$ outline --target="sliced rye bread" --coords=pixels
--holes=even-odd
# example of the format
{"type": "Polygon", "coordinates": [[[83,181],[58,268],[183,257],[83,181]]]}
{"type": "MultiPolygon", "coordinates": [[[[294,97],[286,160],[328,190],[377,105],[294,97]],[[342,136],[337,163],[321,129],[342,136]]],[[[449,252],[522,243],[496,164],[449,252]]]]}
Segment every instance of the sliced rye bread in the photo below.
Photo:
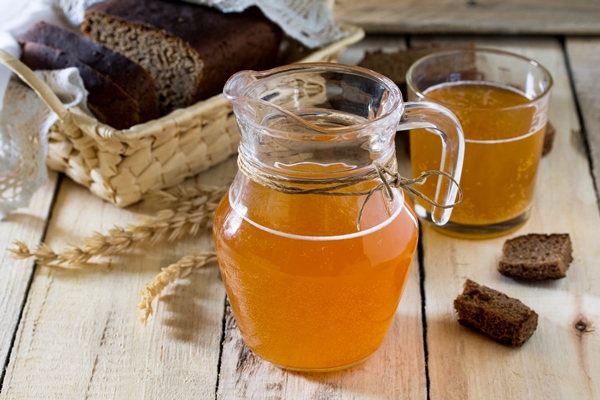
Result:
{"type": "Polygon", "coordinates": [[[88,107],[100,121],[117,129],[125,129],[140,122],[138,105],[134,99],[119,86],[107,77],[98,72],[68,53],[42,44],[26,42],[22,44],[23,52],[20,60],[33,70],[54,70],[72,67],[78,68],[83,82],[89,93],[88,98],[88,107]]]}
{"type": "Polygon", "coordinates": [[[458,315],[458,321],[461,325],[469,327],[481,332],[501,344],[520,347],[530,338],[536,329],[539,315],[519,300],[508,296],[500,292],[467,279],[464,285],[463,293],[454,300],[454,307],[458,315]]]}
{"type": "Polygon", "coordinates": [[[126,57],[79,34],[40,21],[34,25],[18,39],[22,42],[32,42],[42,44],[68,53],[98,72],[108,77],[135,99],[139,106],[140,122],[145,122],[159,117],[158,102],[154,80],[143,68],[126,57]]]}
{"type": "Polygon", "coordinates": [[[510,239],[505,242],[503,246],[503,254],[498,269],[501,274],[514,278],[528,280],[533,280],[556,279],[564,278],[572,260],[572,245],[569,234],[528,234],[510,239]]]}
{"type": "Polygon", "coordinates": [[[278,26],[269,20],[254,6],[241,13],[223,13],[214,8],[181,2],[162,0],[109,0],[89,8],[86,12],[81,28],[84,35],[126,56],[146,69],[156,82],[161,114],[166,114],[177,108],[182,108],[221,93],[225,82],[235,72],[246,69],[265,69],[274,67],[283,31],[278,26]]]}

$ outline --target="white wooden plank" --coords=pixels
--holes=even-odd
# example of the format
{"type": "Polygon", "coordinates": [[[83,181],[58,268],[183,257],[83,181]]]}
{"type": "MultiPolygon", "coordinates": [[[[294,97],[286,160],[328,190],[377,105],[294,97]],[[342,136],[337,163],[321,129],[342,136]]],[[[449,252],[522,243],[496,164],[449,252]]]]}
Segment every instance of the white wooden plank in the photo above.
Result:
{"type": "Polygon", "coordinates": [[[589,146],[590,155],[592,160],[593,172],[597,191],[600,190],[600,71],[597,66],[600,65],[600,39],[596,38],[585,38],[569,37],[566,41],[566,49],[572,74],[577,97],[589,146]]]}
{"type": "MultiPolygon", "coordinates": [[[[225,294],[216,265],[191,275],[168,287],[154,317],[145,328],[139,321],[140,313],[136,306],[140,300],[140,290],[163,268],[195,250],[212,248],[211,233],[207,232],[201,236],[145,247],[130,254],[99,261],[97,266],[84,271],[67,271],[45,268],[37,268],[4,381],[1,399],[20,398],[214,398],[217,378],[225,294]]],[[[90,235],[94,230],[103,232],[114,226],[135,223],[141,215],[151,213],[143,204],[126,210],[120,209],[93,196],[87,189],[66,180],[59,194],[48,232],[46,242],[58,250],[70,242],[80,244],[82,237],[90,235]]],[[[236,166],[233,159],[198,177],[203,183],[224,184],[229,181],[236,166]]]]}
{"type": "Polygon", "coordinates": [[[580,129],[561,44],[553,39],[500,39],[476,40],[479,45],[502,48],[529,56],[539,61],[551,71],[555,81],[549,118],[557,130],[553,151],[542,159],[531,220],[521,229],[509,237],[531,232],[547,233],[564,232],[571,234],[574,250],[574,259],[566,279],[551,282],[521,283],[502,276],[496,270],[505,238],[477,241],[453,239],[427,229],[423,232],[427,328],[428,364],[432,398],[455,399],[504,398],[536,399],[545,398],[599,398],[600,391],[600,336],[595,327],[600,319],[600,270],[596,267],[599,256],[600,219],[586,155],[582,148],[580,129]],[[536,333],[522,348],[516,349],[505,347],[458,325],[452,302],[461,291],[466,277],[522,300],[540,315],[536,333]]]}
{"type": "Polygon", "coordinates": [[[369,33],[452,33],[549,34],[576,34],[597,35],[600,31],[600,4],[594,0],[572,0],[567,2],[562,0],[389,0],[373,0],[366,2],[359,2],[355,0],[337,0],[334,10],[337,20],[363,27],[369,33]]]}
{"type": "Polygon", "coordinates": [[[18,209],[8,214],[6,219],[0,222],[0,327],[0,366],[6,365],[13,338],[16,331],[18,322],[27,294],[27,290],[33,269],[33,262],[13,259],[6,249],[11,246],[14,240],[19,239],[28,242],[39,242],[44,234],[49,212],[58,178],[58,174],[50,170],[48,182],[42,187],[37,190],[27,208],[18,209]]]}

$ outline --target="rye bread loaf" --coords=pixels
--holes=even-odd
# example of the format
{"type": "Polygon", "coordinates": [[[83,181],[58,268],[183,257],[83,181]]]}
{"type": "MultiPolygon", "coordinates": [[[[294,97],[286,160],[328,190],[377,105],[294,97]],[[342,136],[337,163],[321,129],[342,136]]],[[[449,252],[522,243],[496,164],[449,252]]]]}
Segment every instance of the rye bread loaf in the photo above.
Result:
{"type": "Polygon", "coordinates": [[[538,317],[537,313],[517,299],[509,297],[500,292],[467,279],[464,285],[463,293],[454,300],[454,307],[458,315],[458,321],[461,325],[469,327],[481,332],[501,344],[520,347],[531,337],[537,327],[538,317]]]}
{"type": "Polygon", "coordinates": [[[40,21],[34,25],[18,39],[22,42],[30,42],[39,43],[68,53],[98,72],[107,76],[124,90],[138,103],[140,122],[145,122],[159,117],[157,97],[154,80],[143,68],[129,59],[79,34],[40,21]]]}
{"type": "Polygon", "coordinates": [[[84,35],[126,56],[146,69],[156,81],[161,113],[165,114],[175,109],[188,106],[222,92],[224,84],[233,73],[245,69],[266,69],[274,66],[282,34],[281,29],[269,20],[254,6],[241,13],[223,13],[213,8],[178,1],[158,0],[109,0],[93,6],[87,10],[81,28],[84,35]]]}
{"type": "Polygon", "coordinates": [[[78,68],[83,82],[89,93],[88,98],[88,107],[100,121],[117,129],[125,129],[140,122],[137,102],[119,86],[107,77],[98,72],[68,53],[42,44],[26,42],[21,44],[23,49],[21,61],[33,70],[53,70],[74,67],[78,68]]]}
{"type": "Polygon", "coordinates": [[[564,278],[572,260],[572,245],[569,234],[527,234],[507,240],[502,247],[503,254],[498,267],[499,272],[503,275],[518,279],[531,280],[557,279],[564,278]]]}

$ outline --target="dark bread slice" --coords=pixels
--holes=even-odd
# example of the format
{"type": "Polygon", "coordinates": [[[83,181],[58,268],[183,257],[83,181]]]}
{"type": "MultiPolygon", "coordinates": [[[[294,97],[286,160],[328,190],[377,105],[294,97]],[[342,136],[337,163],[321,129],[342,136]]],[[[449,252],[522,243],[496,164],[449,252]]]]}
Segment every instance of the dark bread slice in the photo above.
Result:
{"type": "Polygon", "coordinates": [[[554,138],[555,136],[555,129],[551,123],[547,121],[546,128],[544,138],[542,153],[542,157],[548,154],[552,150],[554,138]]]}
{"type": "Polygon", "coordinates": [[[367,51],[358,65],[380,73],[391,79],[401,90],[405,100],[407,99],[407,90],[406,75],[411,65],[419,59],[432,53],[443,50],[448,47],[440,44],[434,43],[430,44],[410,47],[406,49],[393,52],[386,52],[380,49],[376,49],[372,51],[367,51]]]}
{"type": "MultiPolygon", "coordinates": [[[[393,52],[385,52],[380,49],[366,52],[363,58],[358,64],[359,66],[373,70],[386,76],[392,80],[400,89],[405,100],[408,100],[406,75],[411,65],[419,59],[432,53],[443,50],[448,47],[440,44],[435,43],[431,44],[410,47],[404,50],[400,50],[393,52]]],[[[464,80],[473,80],[474,65],[467,65],[461,73],[464,80]]],[[[408,156],[410,146],[409,135],[400,135],[405,144],[405,149],[408,156]]],[[[440,79],[437,76],[433,79],[440,79]]],[[[458,74],[454,78],[458,78],[458,74]]]]}
{"type": "Polygon", "coordinates": [[[26,42],[22,44],[23,50],[21,61],[33,70],[53,70],[74,67],[78,68],[83,82],[89,93],[88,98],[88,107],[100,121],[117,129],[125,129],[140,122],[138,106],[133,98],[107,77],[99,73],[68,53],[37,43],[26,42]]]}
{"type": "Polygon", "coordinates": [[[505,242],[503,246],[503,254],[498,269],[501,274],[514,278],[529,280],[558,279],[564,278],[572,260],[572,245],[569,234],[528,234],[510,239],[505,242]]]}
{"type": "Polygon", "coordinates": [[[86,36],[126,56],[146,69],[156,81],[161,113],[165,114],[175,109],[187,106],[221,93],[225,82],[235,72],[246,69],[265,69],[274,67],[283,31],[267,18],[254,6],[241,13],[223,13],[214,8],[177,1],[159,0],[109,0],[91,7],[86,11],[81,30],[86,36]]]}
{"type": "MultiPolygon", "coordinates": [[[[377,72],[391,79],[399,88],[406,102],[408,98],[407,93],[406,75],[409,68],[414,62],[420,58],[433,52],[430,48],[411,48],[404,50],[400,50],[396,52],[385,52],[379,48],[372,51],[367,51],[362,59],[357,65],[377,72]]],[[[398,135],[404,142],[406,154],[409,155],[409,135],[398,135]]]]}
{"type": "Polygon", "coordinates": [[[410,48],[405,50],[401,50],[396,52],[385,52],[380,49],[366,52],[364,57],[358,64],[359,66],[373,70],[384,75],[389,78],[400,88],[405,100],[407,99],[406,74],[410,66],[418,59],[435,51],[434,49],[428,48],[410,48]]]}
{"type": "Polygon", "coordinates": [[[135,99],[139,106],[140,122],[145,122],[159,117],[158,104],[154,80],[143,68],[126,57],[79,34],[65,30],[42,21],[33,26],[18,39],[23,42],[36,42],[69,53],[83,63],[102,74],[107,76],[135,99]]]}
{"type": "Polygon", "coordinates": [[[465,283],[463,292],[454,301],[454,307],[458,314],[458,321],[461,325],[476,329],[501,344],[520,347],[531,337],[537,327],[538,317],[537,313],[515,298],[511,298],[500,292],[467,279],[465,283]]]}

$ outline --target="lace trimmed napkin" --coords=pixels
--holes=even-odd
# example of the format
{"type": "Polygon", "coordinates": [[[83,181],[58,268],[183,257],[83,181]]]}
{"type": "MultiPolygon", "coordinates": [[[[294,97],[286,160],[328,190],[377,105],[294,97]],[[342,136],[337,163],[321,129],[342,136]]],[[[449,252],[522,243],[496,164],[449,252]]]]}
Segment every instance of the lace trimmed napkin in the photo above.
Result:
{"type": "MultiPolygon", "coordinates": [[[[6,96],[12,100],[5,102],[4,107],[0,115],[0,220],[5,218],[7,213],[19,207],[27,206],[33,193],[47,181],[47,170],[44,165],[47,154],[47,133],[58,118],[39,98],[37,94],[26,86],[12,79],[7,85],[6,96]]],[[[68,68],[60,71],[40,71],[36,72],[61,100],[67,109],[77,105],[87,111],[87,92],[76,68],[68,68]]]]}
{"type": "MultiPolygon", "coordinates": [[[[323,0],[192,0],[183,0],[190,3],[210,6],[227,13],[232,12],[240,12],[252,6],[256,6],[271,20],[279,25],[287,35],[299,41],[304,45],[310,48],[315,48],[338,40],[346,35],[335,21],[332,7],[333,1],[323,0]]],[[[53,0],[53,3],[62,9],[65,15],[73,25],[78,25],[82,22],[85,10],[92,5],[103,1],[101,0],[53,0]]]]}
{"type": "Polygon", "coordinates": [[[280,25],[286,34],[310,48],[315,48],[341,39],[345,35],[335,21],[331,2],[320,0],[280,0],[276,1],[270,0],[185,0],[186,2],[208,5],[219,9],[224,12],[240,12],[251,6],[258,6],[267,18],[280,25]]]}
{"type": "MultiPolygon", "coordinates": [[[[0,64],[0,220],[4,219],[8,213],[19,207],[27,206],[33,194],[47,179],[45,160],[47,153],[46,134],[57,118],[31,89],[15,81],[10,81],[11,73],[9,69],[0,64]]],[[[16,58],[20,58],[21,50],[15,37],[23,33],[37,21],[43,20],[58,26],[66,27],[67,23],[54,8],[51,2],[34,0],[19,2],[11,0],[0,0],[0,47],[16,58]]],[[[63,95],[72,91],[78,92],[65,97],[68,107],[81,103],[86,104],[87,93],[76,69],[71,69],[64,72],[38,73],[39,76],[54,88],[58,83],[57,94],[63,95]]]]}

